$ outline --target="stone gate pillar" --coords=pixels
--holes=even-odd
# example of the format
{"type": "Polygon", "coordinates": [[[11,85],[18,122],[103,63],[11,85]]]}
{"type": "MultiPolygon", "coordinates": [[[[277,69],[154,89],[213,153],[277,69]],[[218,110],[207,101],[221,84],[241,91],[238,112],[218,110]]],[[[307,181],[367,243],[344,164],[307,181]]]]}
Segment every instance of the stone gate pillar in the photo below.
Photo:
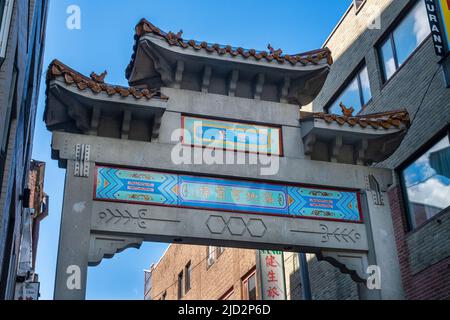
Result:
{"type": "Polygon", "coordinates": [[[90,229],[92,209],[93,172],[94,166],[89,163],[89,146],[81,146],[84,158],[88,161],[80,161],[67,160],[63,207],[61,220],[60,237],[57,260],[55,288],[54,295],[54,300],[84,300],[86,293],[87,274],[88,268],[88,259],[90,240],[90,229]]]}

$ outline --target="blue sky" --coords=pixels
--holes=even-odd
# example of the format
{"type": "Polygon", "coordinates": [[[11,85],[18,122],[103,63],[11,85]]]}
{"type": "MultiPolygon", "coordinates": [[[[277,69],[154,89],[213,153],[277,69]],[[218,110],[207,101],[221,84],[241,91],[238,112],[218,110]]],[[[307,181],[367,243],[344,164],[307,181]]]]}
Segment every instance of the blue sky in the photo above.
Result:
{"type": "MultiPolygon", "coordinates": [[[[202,0],[51,0],[48,17],[44,63],[33,151],[33,159],[47,162],[45,190],[50,195],[50,215],[41,223],[37,268],[40,278],[42,299],[52,299],[64,182],[64,172],[50,156],[51,135],[46,129],[42,119],[45,102],[45,73],[47,65],[55,58],[83,73],[108,71],[107,83],[126,85],[125,70],[132,54],[134,27],[143,16],[165,31],[184,31],[184,38],[264,50],[270,42],[274,48],[282,48],[285,53],[295,53],[320,48],[349,5],[352,0],[286,0],[277,2],[265,0],[230,0],[226,1],[202,0]],[[81,8],[81,30],[70,30],[66,27],[67,9],[72,4],[81,8]]],[[[168,244],[146,243],[139,250],[129,249],[110,260],[104,260],[99,267],[89,268],[88,277],[87,299],[143,299],[143,271],[160,258],[168,244]]]]}

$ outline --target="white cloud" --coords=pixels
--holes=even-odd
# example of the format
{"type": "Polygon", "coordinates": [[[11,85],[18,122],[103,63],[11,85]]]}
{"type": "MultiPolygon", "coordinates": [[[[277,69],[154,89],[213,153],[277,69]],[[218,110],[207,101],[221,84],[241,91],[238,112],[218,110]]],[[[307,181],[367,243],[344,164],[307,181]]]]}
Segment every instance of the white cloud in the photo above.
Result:
{"type": "Polygon", "coordinates": [[[393,57],[387,61],[385,66],[386,70],[386,75],[388,79],[396,70],[395,61],[393,57]]]}
{"type": "Polygon", "coordinates": [[[410,201],[417,203],[440,208],[442,209],[447,208],[450,204],[450,185],[446,185],[441,182],[435,178],[433,178],[423,183],[413,187],[408,190],[408,196],[410,201]]]}
{"type": "Polygon", "coordinates": [[[416,44],[419,45],[430,33],[430,26],[427,18],[427,14],[426,9],[424,5],[421,5],[416,11],[414,15],[414,32],[416,36],[416,44]]]}

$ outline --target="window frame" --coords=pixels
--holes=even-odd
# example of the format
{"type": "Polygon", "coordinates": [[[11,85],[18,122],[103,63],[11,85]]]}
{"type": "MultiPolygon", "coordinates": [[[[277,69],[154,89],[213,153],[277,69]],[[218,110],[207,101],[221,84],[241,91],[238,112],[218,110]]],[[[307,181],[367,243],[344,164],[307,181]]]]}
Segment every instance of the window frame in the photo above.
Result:
{"type": "Polygon", "coordinates": [[[209,250],[212,248],[215,248],[215,246],[208,245],[206,248],[206,252],[207,258],[206,268],[207,270],[211,267],[213,266],[216,261],[215,252],[216,254],[215,249],[211,250],[213,251],[209,250]]]}
{"type": "Polygon", "coordinates": [[[258,288],[256,271],[256,267],[254,267],[241,279],[242,285],[242,296],[243,300],[250,301],[254,301],[249,299],[249,293],[250,293],[248,285],[250,278],[254,277],[255,283],[255,300],[257,300],[258,296],[258,288]]]}
{"type": "Polygon", "coordinates": [[[185,276],[184,277],[184,293],[185,295],[191,290],[192,286],[192,264],[190,260],[186,265],[184,271],[185,276]]]}
{"type": "Polygon", "coordinates": [[[226,293],[221,296],[218,300],[223,301],[230,300],[231,297],[234,293],[234,286],[232,287],[226,291],[226,293]]]}
{"type": "MultiPolygon", "coordinates": [[[[358,114],[362,112],[373,100],[372,87],[370,84],[370,75],[369,78],[369,82],[371,97],[365,104],[364,101],[364,97],[361,78],[361,74],[364,69],[368,67],[365,59],[365,57],[354,69],[345,80],[326,105],[324,109],[324,113],[330,113],[332,107],[337,101],[340,95],[348,88],[355,78],[356,78],[358,85],[358,90],[359,98],[361,105],[361,109],[358,114]]],[[[354,106],[345,106],[348,107],[356,107],[354,106]]]]}
{"type": "Polygon", "coordinates": [[[216,248],[215,257],[216,255],[215,260],[217,261],[220,256],[224,253],[225,249],[226,248],[221,246],[219,247],[214,247],[216,248]]]}
{"type": "Polygon", "coordinates": [[[353,0],[353,4],[355,9],[355,13],[356,15],[360,12],[363,7],[367,2],[367,0],[360,0],[359,4],[358,5],[358,0],[353,0]]]}
{"type": "Polygon", "coordinates": [[[178,275],[177,278],[177,296],[178,300],[181,300],[184,296],[184,274],[182,270],[178,275]]]}
{"type": "Polygon", "coordinates": [[[152,289],[151,283],[152,281],[152,273],[150,272],[144,271],[144,295],[147,295],[152,289]]]}
{"type": "Polygon", "coordinates": [[[3,10],[0,23],[0,65],[5,61],[8,44],[9,34],[12,18],[13,11],[15,0],[5,0],[5,4],[3,10]]]}
{"type": "Polygon", "coordinates": [[[450,206],[443,209],[437,214],[430,218],[420,225],[416,225],[413,215],[410,209],[409,200],[405,179],[403,173],[407,168],[419,159],[431,148],[444,138],[447,137],[450,144],[450,125],[441,130],[427,142],[415,152],[396,170],[397,176],[399,177],[402,200],[401,202],[404,207],[404,212],[406,220],[406,228],[405,233],[409,232],[413,232],[420,229],[431,221],[435,219],[443,213],[449,210],[450,206]]]}
{"type": "Polygon", "coordinates": [[[401,66],[399,66],[397,51],[396,45],[394,39],[394,33],[397,28],[404,20],[415,6],[422,0],[416,0],[410,2],[404,7],[399,15],[395,19],[376,43],[374,47],[375,49],[379,66],[381,78],[381,86],[382,88],[393,79],[396,75],[412,58],[423,46],[432,36],[432,32],[424,38],[420,44],[410,53],[401,66]],[[395,66],[396,68],[392,75],[388,79],[385,71],[385,66],[381,49],[388,39],[391,45],[395,66]]]}

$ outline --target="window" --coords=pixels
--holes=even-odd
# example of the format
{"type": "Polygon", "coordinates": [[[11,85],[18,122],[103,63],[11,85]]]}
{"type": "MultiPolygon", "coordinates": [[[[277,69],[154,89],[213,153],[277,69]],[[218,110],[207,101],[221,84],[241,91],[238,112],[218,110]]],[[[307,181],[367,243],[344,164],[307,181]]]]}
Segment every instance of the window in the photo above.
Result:
{"type": "Polygon", "coordinates": [[[145,279],[144,290],[144,294],[147,296],[150,291],[151,291],[152,287],[151,274],[152,276],[151,272],[145,271],[144,272],[145,279]]]}
{"type": "Polygon", "coordinates": [[[344,88],[328,109],[329,113],[337,114],[341,114],[342,111],[339,105],[342,103],[348,108],[353,107],[355,110],[354,115],[360,112],[364,106],[368,104],[372,97],[367,67],[364,65],[356,74],[351,80],[348,85],[344,88]]]}
{"type": "Polygon", "coordinates": [[[6,154],[7,148],[7,144],[9,137],[9,133],[11,118],[16,118],[17,115],[12,112],[14,108],[14,104],[17,103],[16,98],[16,90],[18,73],[18,69],[16,64],[14,64],[12,76],[10,84],[11,86],[8,95],[8,99],[6,107],[6,115],[5,119],[2,119],[3,125],[2,139],[0,147],[0,152],[6,154]]]}
{"type": "Polygon", "coordinates": [[[208,246],[207,249],[207,266],[208,268],[214,264],[215,260],[215,247],[213,246],[208,246]]]}
{"type": "Polygon", "coordinates": [[[216,259],[224,252],[225,248],[223,247],[216,247],[216,259]]]}
{"type": "Polygon", "coordinates": [[[417,3],[403,19],[395,29],[386,38],[379,48],[379,54],[382,66],[384,81],[389,80],[392,76],[406,61],[414,51],[427,37],[431,33],[424,1],[417,1],[417,3]]]}
{"type": "Polygon", "coordinates": [[[183,272],[180,272],[178,276],[178,290],[177,294],[178,300],[181,300],[183,296],[183,272]]]}
{"type": "Polygon", "coordinates": [[[358,11],[366,1],[367,0],[353,0],[354,5],[357,12],[358,12],[358,11]]]}
{"type": "Polygon", "coordinates": [[[405,193],[410,221],[412,228],[417,228],[431,218],[442,211],[450,207],[450,142],[449,137],[447,134],[405,169],[401,173],[403,184],[406,192],[405,193]]]}
{"type": "Polygon", "coordinates": [[[0,0],[0,64],[5,59],[10,26],[14,4],[14,0],[0,0]]]}
{"type": "Polygon", "coordinates": [[[0,121],[0,129],[3,125],[3,129],[0,133],[3,136],[0,136],[0,189],[2,188],[4,175],[4,169],[6,164],[8,145],[11,132],[10,132],[12,120],[17,117],[16,112],[14,112],[16,101],[17,96],[16,89],[17,85],[18,69],[16,64],[14,64],[12,76],[11,81],[11,85],[8,96],[8,101],[7,101],[5,118],[0,121]]]}
{"type": "Polygon", "coordinates": [[[246,300],[256,300],[256,271],[253,271],[250,275],[243,280],[243,299],[246,300]]]}
{"type": "Polygon", "coordinates": [[[224,251],[225,249],[224,247],[208,246],[207,249],[207,268],[211,267],[216,261],[219,257],[224,251]]]}
{"type": "Polygon", "coordinates": [[[185,293],[187,293],[191,288],[191,282],[192,266],[190,261],[185,267],[185,293]]]}

